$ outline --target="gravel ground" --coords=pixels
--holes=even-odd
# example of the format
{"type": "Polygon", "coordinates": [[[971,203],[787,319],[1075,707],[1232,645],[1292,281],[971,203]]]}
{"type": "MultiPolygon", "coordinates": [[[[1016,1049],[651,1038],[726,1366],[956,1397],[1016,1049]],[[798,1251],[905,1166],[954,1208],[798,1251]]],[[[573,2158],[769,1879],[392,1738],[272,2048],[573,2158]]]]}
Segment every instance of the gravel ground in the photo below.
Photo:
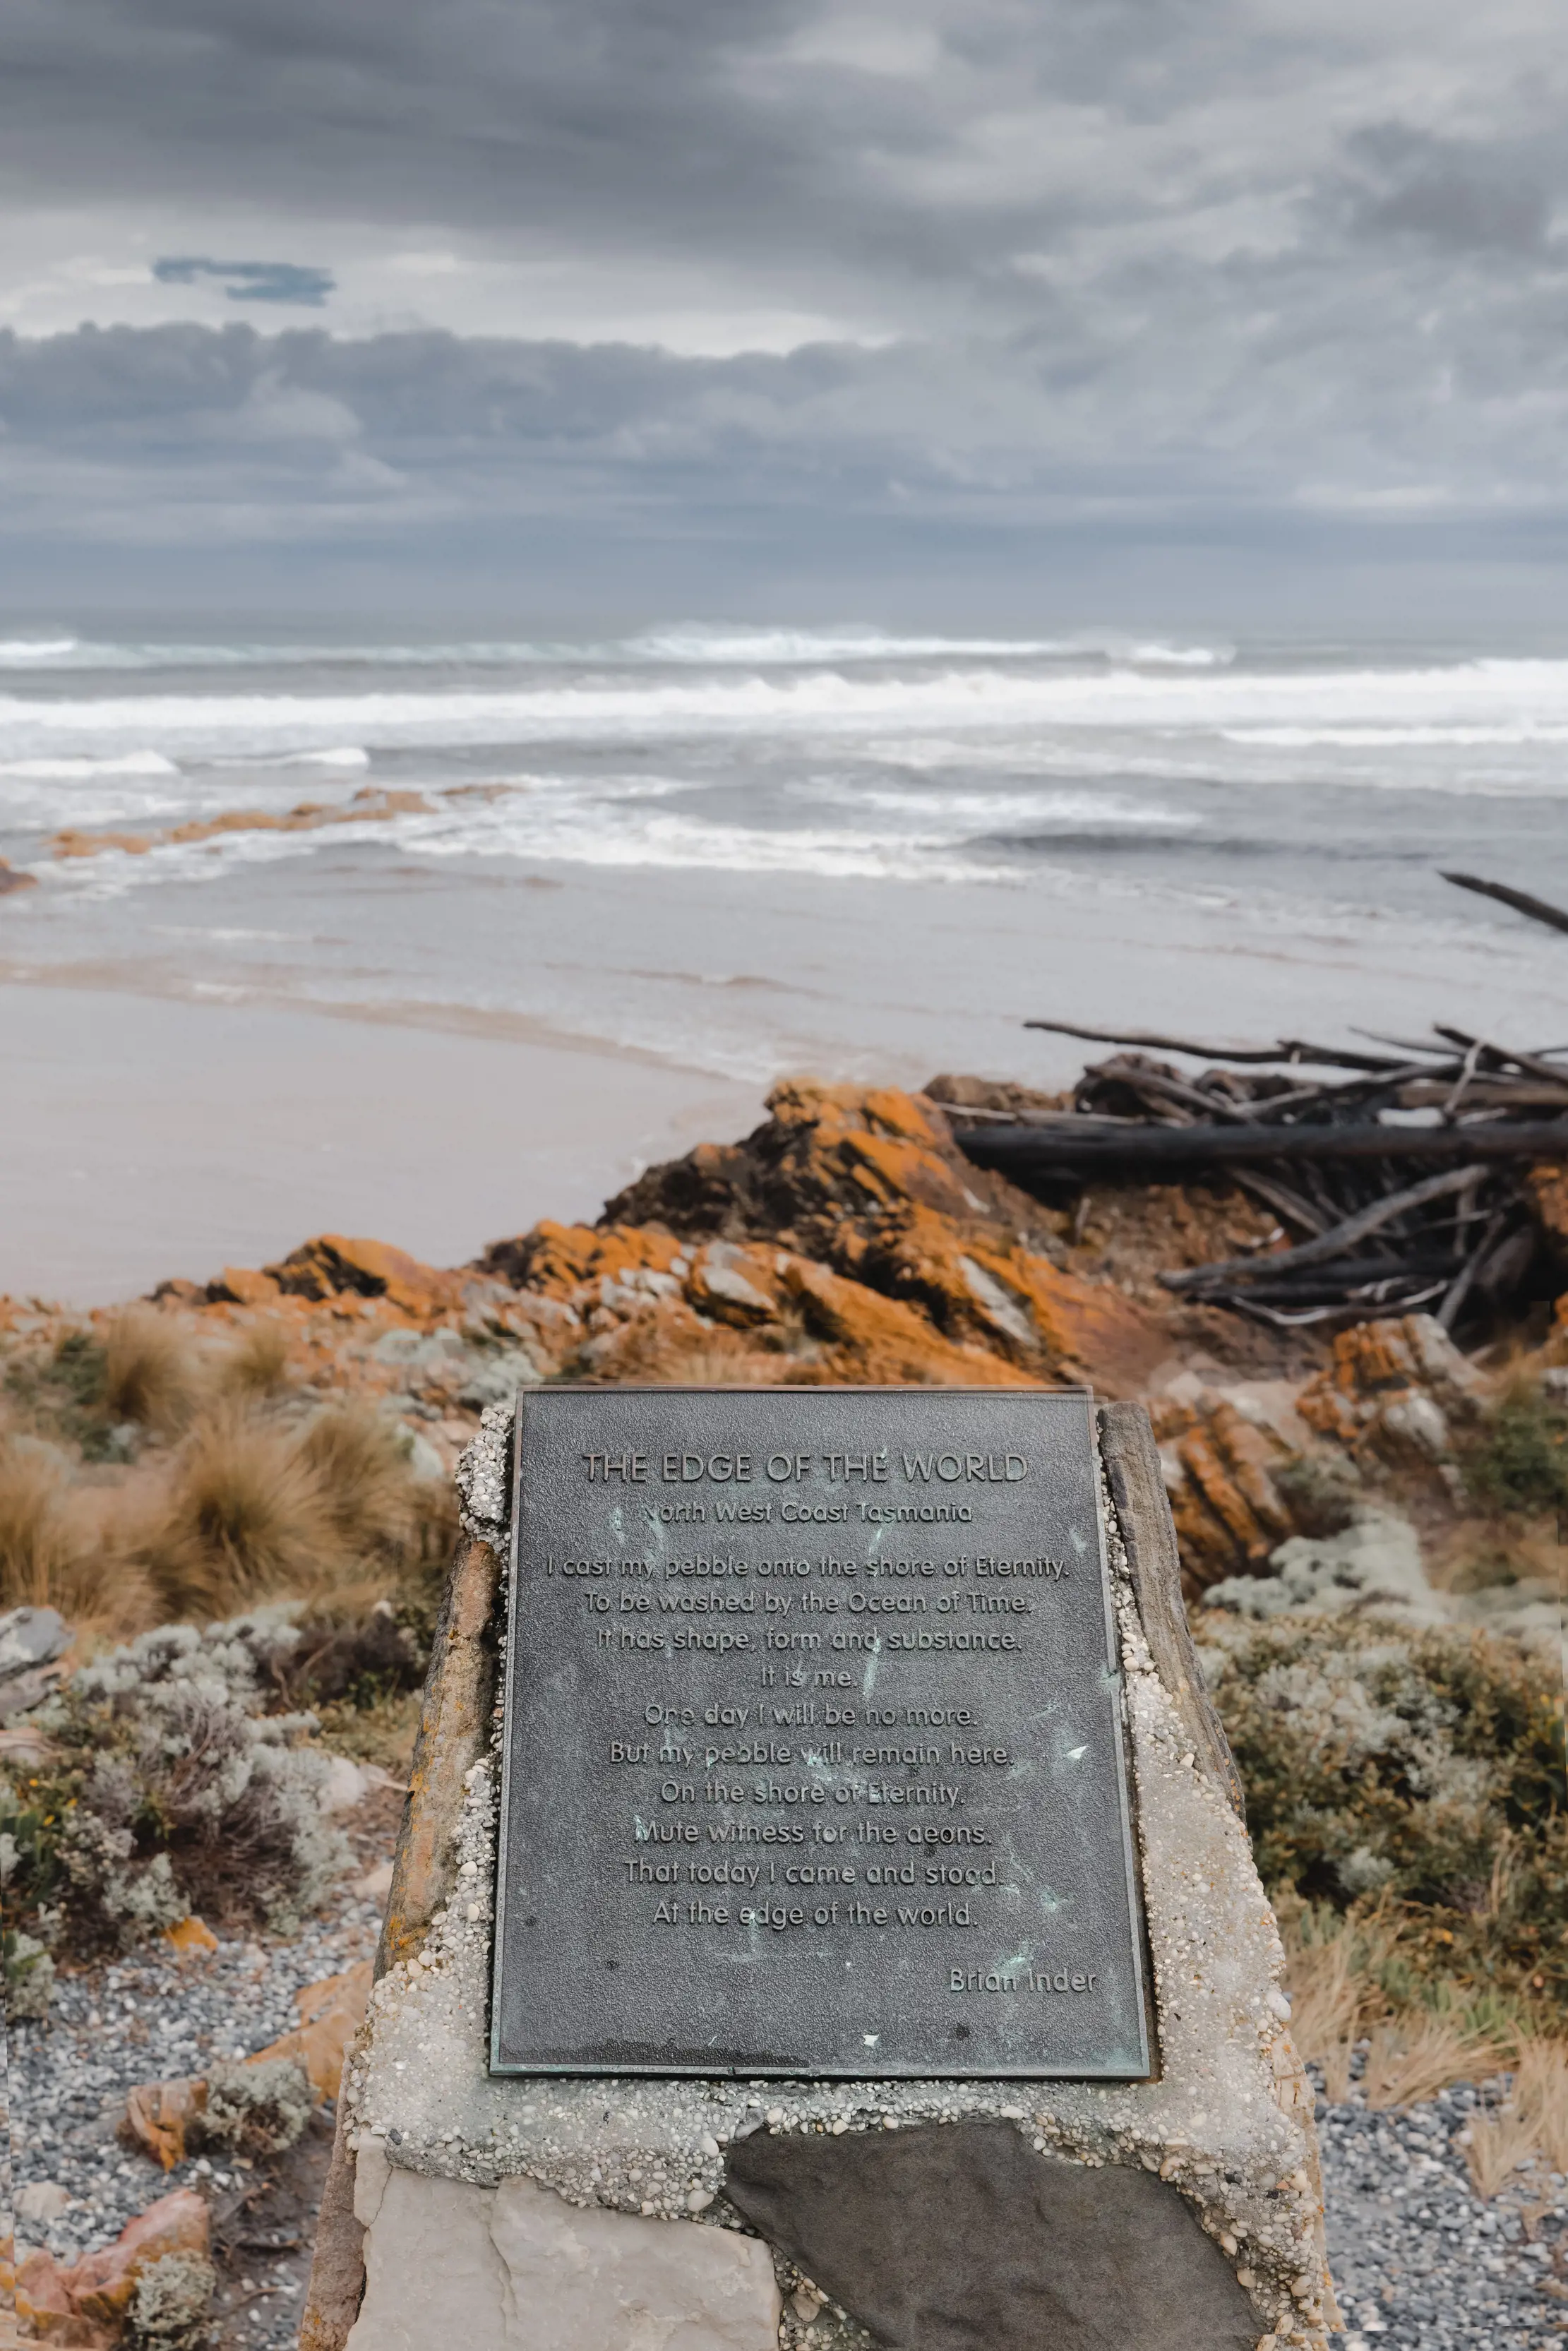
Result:
{"type": "MultiPolygon", "coordinates": [[[[18,2237],[68,2260],[113,2238],[128,2220],[173,2186],[194,2184],[211,2198],[222,2285],[216,2315],[218,2345],[279,2351],[295,2341],[308,2258],[307,2214],[325,2168],[331,2114],[320,2114],[298,2147],[271,2168],[189,2159],[167,2175],[115,2140],[127,2089],[140,2082],[198,2071],[212,2055],[248,2055],[295,2023],[294,1991],[372,1952],[380,1906],[350,1894],[291,1943],[226,1942],[211,1957],[178,1962],[158,1948],[62,1979],[48,2022],[13,2024],[8,2044],[16,2191],[47,2184],[70,2198],[52,2217],[19,2217],[18,2237]]],[[[1518,2186],[1487,2204],[1472,2191],[1460,2137],[1476,2111],[1501,2091],[1459,2087],[1403,2112],[1368,2112],[1355,2091],[1346,2105],[1318,2104],[1331,2262],[1346,2322],[1345,2351],[1558,2351],[1568,2333],[1568,2188],[1560,2175],[1521,2175],[1518,2186]]]]}
{"type": "Polygon", "coordinates": [[[1531,2351],[1533,2346],[1560,2346],[1568,2329],[1568,2193],[1562,2175],[1519,2175],[1519,2185],[1486,2203],[1472,2189],[1460,2137],[1477,2110],[1502,2093],[1500,2081],[1477,2089],[1458,2086],[1407,2110],[1369,2112],[1354,2090],[1350,2104],[1318,2106],[1331,2266],[1346,2325],[1345,2351],[1531,2351]]]}
{"type": "Polygon", "coordinates": [[[165,2174],[149,2156],[118,2143],[127,2090],[138,2084],[201,2073],[214,2057],[247,2057],[298,2023],[295,1992],[374,1954],[382,1902],[365,1896],[355,1881],[390,1845],[397,1802],[377,1801],[350,1823],[357,1866],[328,1909],[291,1941],[223,1939],[217,1952],[180,1959],[161,1941],[88,1970],[61,1970],[47,2020],[11,2023],[7,2053],[18,2246],[46,2246],[65,2262],[113,2240],[129,2220],[175,2187],[194,2186],[210,2200],[218,2289],[214,2351],[244,2345],[280,2349],[296,2340],[309,2260],[310,2220],[329,2152],[333,2108],[319,2110],[297,2147],[263,2164],[219,2157],[189,2158],[165,2174]]]}

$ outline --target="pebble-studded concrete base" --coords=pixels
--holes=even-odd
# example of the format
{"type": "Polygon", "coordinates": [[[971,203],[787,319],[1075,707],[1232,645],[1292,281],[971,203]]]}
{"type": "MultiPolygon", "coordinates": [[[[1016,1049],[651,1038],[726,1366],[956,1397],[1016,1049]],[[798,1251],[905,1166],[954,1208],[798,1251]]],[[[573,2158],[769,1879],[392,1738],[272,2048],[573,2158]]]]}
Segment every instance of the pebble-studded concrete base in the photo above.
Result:
{"type": "MultiPolygon", "coordinates": [[[[1030,2150],[1086,2168],[1129,2167],[1166,2181],[1243,2297],[1255,2344],[1324,2351],[1334,2311],[1324,2262],[1311,2090],[1289,2038],[1280,1941],[1224,1772],[1193,1733],[1191,1690],[1162,1679],[1140,1610],[1138,1578],[1157,1547],[1139,1516],[1124,1530],[1105,1489],[1106,1535],[1134,1771],[1141,1868],[1158,2015],[1160,2078],[1129,2085],[956,2081],[883,2083],[514,2079],[489,2075],[486,2034],[495,1871],[496,1749],[473,1707],[472,1762],[459,1774],[442,1744],[423,1796],[419,1764],[403,1845],[442,1856],[442,1895],[413,1934],[406,1905],[345,2078],[346,2142],[361,2162],[486,2189],[523,2178],[553,2190],[567,2205],[672,2223],[695,2260],[695,2237],[745,2226],[722,2196],[727,2150],[754,2131],[821,2136],[988,2121],[1015,2129],[1030,2150]]],[[[504,1560],[506,1431],[495,1413],[458,1474],[470,1534],[504,1560]]],[[[478,1646],[492,1639],[505,1595],[496,1594],[483,1626],[444,1634],[444,1671],[479,1690],[478,1646]]],[[[1146,1420],[1142,1423],[1157,1510],[1174,1576],[1176,1552],[1146,1420]]],[[[341,2333],[324,2314],[306,2329],[312,2351],[341,2351],[341,2333]]],[[[354,2351],[390,2351],[362,2323],[354,2351]]],[[[440,1687],[433,1681],[425,1720],[443,1720],[440,1687]]]]}

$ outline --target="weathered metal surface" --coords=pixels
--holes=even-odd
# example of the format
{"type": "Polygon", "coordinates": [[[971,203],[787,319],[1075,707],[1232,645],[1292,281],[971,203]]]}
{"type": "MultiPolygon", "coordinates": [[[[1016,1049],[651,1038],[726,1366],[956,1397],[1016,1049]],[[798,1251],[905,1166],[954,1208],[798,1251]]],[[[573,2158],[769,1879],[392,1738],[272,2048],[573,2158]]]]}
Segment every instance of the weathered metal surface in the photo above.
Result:
{"type": "Polygon", "coordinates": [[[1146,2077],[1150,2055],[1121,1706],[1100,1521],[1091,1401],[1083,1392],[555,1390],[528,1394],[519,1404],[492,2046],[496,2072],[843,2076],[1146,2077]]]}

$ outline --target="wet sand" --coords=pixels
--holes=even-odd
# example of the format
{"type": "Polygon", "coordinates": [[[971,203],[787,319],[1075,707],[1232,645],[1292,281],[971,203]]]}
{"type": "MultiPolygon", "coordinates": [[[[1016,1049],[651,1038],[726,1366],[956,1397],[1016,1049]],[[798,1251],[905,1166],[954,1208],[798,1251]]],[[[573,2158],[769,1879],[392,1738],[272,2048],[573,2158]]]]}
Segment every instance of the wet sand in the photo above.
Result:
{"type": "Polygon", "coordinates": [[[707,1139],[742,1134],[762,1114],[759,1090],[719,1077],[546,1035],[465,1033],[262,1006],[202,1005],[96,987],[6,985],[0,998],[0,1292],[91,1306],[139,1294],[170,1275],[205,1280],[225,1264],[259,1265],[321,1229],[376,1237],[440,1265],[464,1262],[490,1239],[522,1230],[541,1217],[589,1218],[643,1165],[707,1139]]]}

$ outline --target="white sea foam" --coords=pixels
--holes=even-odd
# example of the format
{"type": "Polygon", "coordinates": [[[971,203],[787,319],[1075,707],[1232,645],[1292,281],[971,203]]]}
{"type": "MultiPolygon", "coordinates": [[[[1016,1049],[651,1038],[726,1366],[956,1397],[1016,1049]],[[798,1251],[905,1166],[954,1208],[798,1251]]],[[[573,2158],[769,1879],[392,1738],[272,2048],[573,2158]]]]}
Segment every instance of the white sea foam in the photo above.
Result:
{"type": "Polygon", "coordinates": [[[770,666],[831,665],[846,662],[903,662],[937,658],[1020,658],[1069,654],[1077,649],[1070,641],[894,635],[873,629],[812,630],[762,629],[742,630],[690,623],[627,639],[620,649],[633,658],[673,664],[770,666]]]}
{"type": "Polygon", "coordinates": [[[57,637],[0,640],[0,665],[27,667],[49,664],[78,651],[78,640],[68,636],[57,637]]]}
{"type": "Polygon", "coordinates": [[[1568,732],[1568,661],[1487,661],[1424,669],[1304,673],[1238,670],[1068,672],[946,664],[907,677],[825,667],[764,674],[550,679],[537,685],[275,693],[0,696],[0,749],[11,758],[121,756],[150,744],[174,759],[320,754],[344,747],[467,747],[549,740],[616,742],[634,738],[890,736],[894,730],[983,737],[1009,728],[1092,739],[1118,733],[1146,753],[1153,738],[1263,748],[1549,744],[1568,732]]]}
{"type": "Polygon", "coordinates": [[[0,778],[8,777],[31,781],[90,781],[102,778],[144,776],[173,777],[181,772],[174,762],[154,750],[110,755],[99,758],[81,757],[27,758],[0,762],[0,778]]]}
{"type": "MultiPolygon", "coordinates": [[[[1197,812],[1170,809],[1111,794],[1055,792],[909,791],[857,789],[846,796],[854,808],[920,818],[927,826],[941,823],[950,839],[966,837],[978,829],[1000,830],[1149,831],[1166,833],[1197,829],[1204,820],[1197,812]]],[[[821,787],[813,788],[810,797],[841,799],[844,796],[821,787]]]]}
{"type": "Polygon", "coordinates": [[[207,763],[214,767],[230,766],[279,769],[315,767],[350,771],[363,771],[371,765],[371,754],[360,746],[340,746],[272,755],[238,755],[226,758],[213,758],[207,763]]]}

